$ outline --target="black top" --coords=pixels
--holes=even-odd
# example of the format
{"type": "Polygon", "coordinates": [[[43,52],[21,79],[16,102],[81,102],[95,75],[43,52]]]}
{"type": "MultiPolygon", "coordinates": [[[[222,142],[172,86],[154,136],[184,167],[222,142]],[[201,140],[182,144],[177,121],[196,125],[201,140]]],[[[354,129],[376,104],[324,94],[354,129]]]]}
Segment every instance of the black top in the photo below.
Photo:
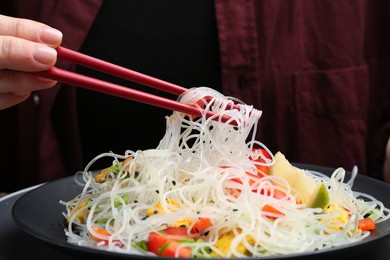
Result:
{"type": "MultiPolygon", "coordinates": [[[[142,73],[186,87],[206,86],[219,90],[221,85],[218,40],[213,1],[151,0],[146,1],[142,0],[105,1],[83,46],[81,52],[128,68],[142,73]]],[[[155,148],[165,133],[165,116],[170,115],[172,111],[87,90],[78,89],[78,102],[82,143],[86,162],[101,153],[111,151],[122,154],[128,149],[133,150],[155,148]]],[[[115,78],[84,68],[78,67],[78,72],[159,95],[174,99],[177,97],[153,89],[115,78]]]]}

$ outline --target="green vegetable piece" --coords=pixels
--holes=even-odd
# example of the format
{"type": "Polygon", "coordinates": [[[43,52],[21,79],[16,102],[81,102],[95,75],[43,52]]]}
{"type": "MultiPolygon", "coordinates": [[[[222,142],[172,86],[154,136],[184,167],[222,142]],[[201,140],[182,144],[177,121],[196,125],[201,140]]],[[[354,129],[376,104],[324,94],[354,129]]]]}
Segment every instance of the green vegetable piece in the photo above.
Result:
{"type": "Polygon", "coordinates": [[[158,255],[160,255],[166,250],[169,245],[169,242],[165,242],[167,243],[164,243],[164,245],[160,247],[157,251],[158,255]]]}

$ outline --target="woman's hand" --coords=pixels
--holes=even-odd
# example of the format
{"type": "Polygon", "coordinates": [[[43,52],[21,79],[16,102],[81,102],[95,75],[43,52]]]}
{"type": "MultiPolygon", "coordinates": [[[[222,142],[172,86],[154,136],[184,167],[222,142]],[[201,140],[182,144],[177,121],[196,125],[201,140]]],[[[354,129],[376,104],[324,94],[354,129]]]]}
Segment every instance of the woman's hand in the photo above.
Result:
{"type": "Polygon", "coordinates": [[[30,95],[31,91],[49,88],[55,85],[56,81],[41,78],[22,72],[40,71],[45,70],[53,66],[56,62],[57,54],[54,48],[58,47],[61,43],[63,33],[44,24],[25,19],[21,19],[0,15],[0,110],[4,109],[24,101],[30,95]]]}

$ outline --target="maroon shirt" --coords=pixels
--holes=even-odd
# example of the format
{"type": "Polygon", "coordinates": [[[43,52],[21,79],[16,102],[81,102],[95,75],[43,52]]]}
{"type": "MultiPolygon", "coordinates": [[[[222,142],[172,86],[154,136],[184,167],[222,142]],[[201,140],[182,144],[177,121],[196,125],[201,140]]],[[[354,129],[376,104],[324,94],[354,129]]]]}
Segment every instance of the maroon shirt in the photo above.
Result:
{"type": "MultiPolygon", "coordinates": [[[[382,179],[382,169],[385,152],[385,143],[390,135],[389,38],[389,21],[387,17],[390,7],[385,1],[360,0],[338,1],[294,1],[214,0],[218,28],[223,94],[237,97],[263,111],[257,138],[269,147],[273,152],[282,151],[290,161],[351,169],[353,165],[359,166],[359,173],[382,179]]],[[[38,92],[39,102],[34,94],[27,102],[0,112],[0,119],[6,127],[0,128],[0,160],[4,175],[18,176],[11,185],[1,186],[2,190],[22,187],[72,174],[83,167],[77,120],[75,88],[57,88],[38,92]]],[[[28,7],[23,1],[13,1],[14,6],[5,12],[0,5],[1,13],[39,20],[61,30],[64,34],[63,46],[76,50],[80,49],[102,2],[94,0],[80,2],[75,0],[61,1],[29,1],[28,7]]],[[[71,69],[70,64],[60,63],[61,67],[71,69]]]]}

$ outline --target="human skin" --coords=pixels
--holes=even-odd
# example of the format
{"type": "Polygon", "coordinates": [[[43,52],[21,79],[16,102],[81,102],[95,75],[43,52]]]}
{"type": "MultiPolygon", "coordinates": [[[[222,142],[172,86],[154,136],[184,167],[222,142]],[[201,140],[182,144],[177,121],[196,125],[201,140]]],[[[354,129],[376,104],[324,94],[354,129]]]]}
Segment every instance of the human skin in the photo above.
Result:
{"type": "Polygon", "coordinates": [[[62,36],[61,32],[44,24],[32,20],[16,18],[0,15],[0,110],[13,106],[27,99],[32,91],[49,88],[55,85],[56,81],[45,79],[24,72],[30,72],[46,70],[51,67],[56,63],[57,55],[55,48],[61,44],[62,36]]]}

